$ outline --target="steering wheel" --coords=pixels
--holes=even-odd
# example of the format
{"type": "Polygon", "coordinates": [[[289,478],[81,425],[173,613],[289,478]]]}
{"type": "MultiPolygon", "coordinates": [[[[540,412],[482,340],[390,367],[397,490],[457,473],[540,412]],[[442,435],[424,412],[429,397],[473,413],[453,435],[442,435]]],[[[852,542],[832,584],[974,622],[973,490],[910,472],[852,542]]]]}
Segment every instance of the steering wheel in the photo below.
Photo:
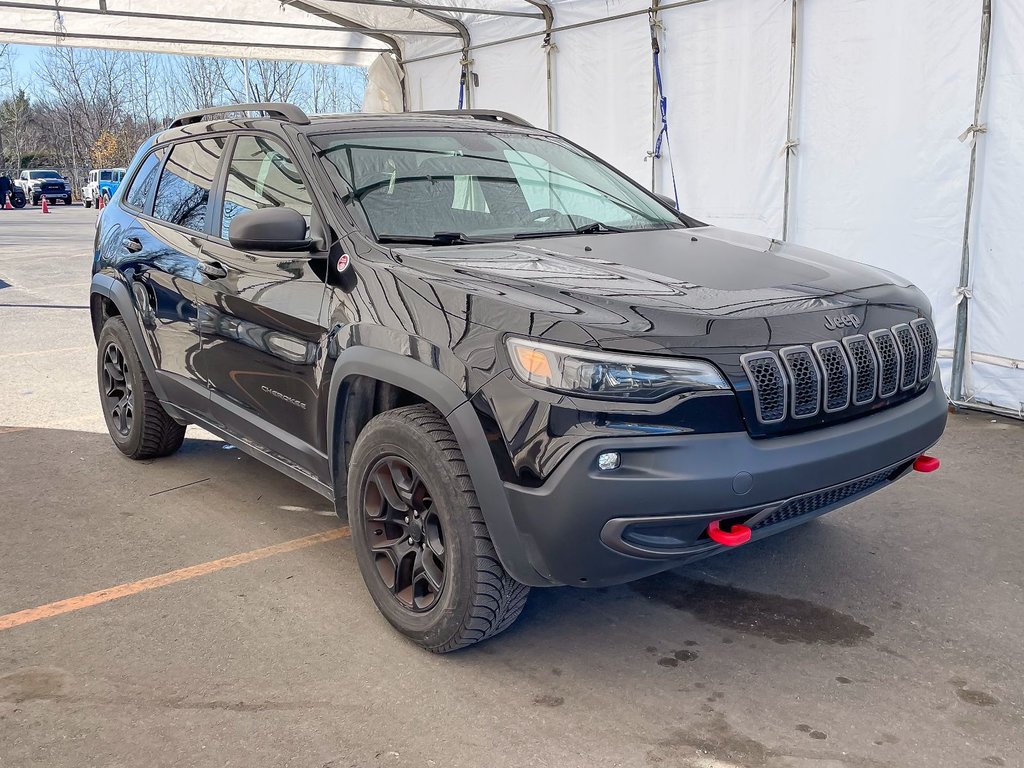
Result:
{"type": "Polygon", "coordinates": [[[531,223],[539,221],[543,219],[551,219],[561,217],[565,214],[553,208],[543,208],[535,211],[531,212],[531,218],[530,219],[531,223]]]}

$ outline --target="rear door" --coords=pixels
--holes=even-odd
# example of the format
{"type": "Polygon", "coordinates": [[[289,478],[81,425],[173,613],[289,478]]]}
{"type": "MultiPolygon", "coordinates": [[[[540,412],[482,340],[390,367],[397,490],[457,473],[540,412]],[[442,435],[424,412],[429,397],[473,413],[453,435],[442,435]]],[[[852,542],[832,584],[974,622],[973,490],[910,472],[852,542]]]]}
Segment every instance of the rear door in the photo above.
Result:
{"type": "Polygon", "coordinates": [[[237,134],[219,188],[219,213],[211,239],[204,245],[202,259],[222,276],[205,280],[200,290],[204,351],[204,370],[211,388],[211,406],[214,419],[233,433],[246,436],[263,448],[318,477],[326,476],[326,441],[323,417],[318,414],[323,345],[326,335],[324,304],[326,285],[308,254],[255,252],[233,249],[228,240],[231,221],[236,215],[259,208],[285,206],[299,211],[310,225],[316,217],[306,183],[282,140],[262,134],[237,134]]]}
{"type": "Polygon", "coordinates": [[[202,362],[199,317],[197,306],[198,287],[205,279],[199,257],[209,224],[210,196],[227,137],[213,137],[186,141],[160,148],[144,162],[126,195],[124,206],[141,212],[123,232],[122,247],[130,254],[135,254],[134,291],[137,302],[143,303],[146,333],[153,359],[168,395],[174,403],[201,415],[209,411],[209,395],[205,379],[198,369],[202,362]]]}

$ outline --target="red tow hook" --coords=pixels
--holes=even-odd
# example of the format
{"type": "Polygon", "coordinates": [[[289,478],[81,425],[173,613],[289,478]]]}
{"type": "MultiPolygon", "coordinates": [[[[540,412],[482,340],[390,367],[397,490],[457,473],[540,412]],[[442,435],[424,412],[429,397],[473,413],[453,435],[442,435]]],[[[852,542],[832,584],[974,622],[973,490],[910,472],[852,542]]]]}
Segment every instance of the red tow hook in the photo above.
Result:
{"type": "Polygon", "coordinates": [[[928,473],[936,471],[940,466],[940,459],[926,455],[921,455],[914,461],[913,468],[914,470],[919,472],[928,473]]]}
{"type": "Polygon", "coordinates": [[[740,524],[733,525],[728,532],[720,528],[720,522],[716,520],[710,523],[707,530],[708,536],[717,543],[726,546],[734,547],[747,543],[751,538],[752,532],[750,528],[744,525],[740,524]]]}

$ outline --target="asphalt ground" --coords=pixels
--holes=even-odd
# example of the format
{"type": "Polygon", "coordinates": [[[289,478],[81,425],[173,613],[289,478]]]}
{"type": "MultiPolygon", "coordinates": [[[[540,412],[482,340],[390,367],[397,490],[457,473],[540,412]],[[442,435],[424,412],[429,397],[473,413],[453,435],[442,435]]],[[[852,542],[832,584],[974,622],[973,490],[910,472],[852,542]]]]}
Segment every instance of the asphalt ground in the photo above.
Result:
{"type": "Polygon", "coordinates": [[[614,589],[537,589],[516,627],[486,644],[442,658],[422,652],[389,629],[363,589],[349,539],[325,500],[194,428],[181,452],[167,459],[133,464],[112,447],[99,412],[88,304],[90,251],[96,211],[57,205],[44,217],[37,208],[0,213],[0,766],[97,766],[386,766],[594,768],[608,766],[863,768],[1024,766],[1024,501],[1024,424],[978,414],[954,415],[936,452],[944,465],[790,532],[684,569],[614,589]]]}

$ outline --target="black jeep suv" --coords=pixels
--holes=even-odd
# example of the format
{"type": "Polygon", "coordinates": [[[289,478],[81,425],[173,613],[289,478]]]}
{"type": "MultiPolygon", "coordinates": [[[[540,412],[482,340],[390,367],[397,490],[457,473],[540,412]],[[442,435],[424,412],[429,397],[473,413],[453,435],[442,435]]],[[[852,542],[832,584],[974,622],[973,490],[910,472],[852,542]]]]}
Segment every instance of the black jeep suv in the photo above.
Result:
{"type": "Polygon", "coordinates": [[[922,455],[941,436],[946,417],[928,301],[919,290],[892,274],[771,239],[727,231],[696,222],[574,144],[504,113],[464,112],[308,117],[290,104],[239,105],[236,119],[215,119],[212,111],[183,115],[141,147],[123,184],[98,221],[91,302],[101,400],[111,436],[122,453],[137,459],[168,455],[181,445],[188,422],[200,425],[335,502],[339,515],[347,516],[361,573],[379,610],[398,630],[434,652],[455,650],[506,629],[522,610],[530,585],[602,586],[641,578],[787,529],[886,486],[913,469],[931,471],[938,461],[922,455]]]}

